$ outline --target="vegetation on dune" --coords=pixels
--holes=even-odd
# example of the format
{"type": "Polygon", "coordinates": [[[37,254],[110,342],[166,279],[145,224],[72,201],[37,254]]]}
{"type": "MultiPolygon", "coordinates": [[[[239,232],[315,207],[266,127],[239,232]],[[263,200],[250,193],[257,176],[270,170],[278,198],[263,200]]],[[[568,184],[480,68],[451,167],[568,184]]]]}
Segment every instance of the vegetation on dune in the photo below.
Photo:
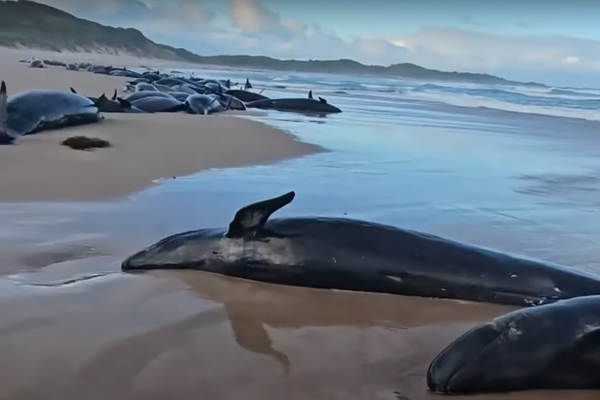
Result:
{"type": "Polygon", "coordinates": [[[202,64],[246,68],[324,73],[339,73],[359,75],[366,75],[487,84],[545,86],[540,84],[510,81],[493,75],[458,72],[447,72],[429,69],[410,63],[395,64],[386,67],[367,65],[349,59],[333,60],[283,60],[262,56],[235,55],[223,56],[200,56],[184,49],[156,43],[149,39],[141,31],[131,28],[116,28],[79,18],[61,10],[42,4],[27,0],[0,1],[0,47],[25,47],[56,51],[69,51],[106,52],[116,54],[129,54],[146,58],[154,58],[202,64]]]}

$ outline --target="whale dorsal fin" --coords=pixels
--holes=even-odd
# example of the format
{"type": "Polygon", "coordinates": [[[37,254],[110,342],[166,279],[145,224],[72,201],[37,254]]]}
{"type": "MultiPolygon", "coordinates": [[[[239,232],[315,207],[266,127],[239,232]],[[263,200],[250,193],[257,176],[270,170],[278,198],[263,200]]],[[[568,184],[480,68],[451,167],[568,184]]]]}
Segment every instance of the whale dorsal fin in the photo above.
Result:
{"type": "Polygon", "coordinates": [[[309,99],[313,99],[313,97],[312,90],[309,90],[308,97],[309,99]]]}
{"type": "Polygon", "coordinates": [[[124,109],[131,109],[132,107],[132,106],[131,102],[120,97],[115,98],[124,109]]]}
{"type": "Polygon", "coordinates": [[[318,98],[321,103],[327,104],[327,102],[324,98],[320,97],[318,98]]]}
{"type": "Polygon", "coordinates": [[[112,100],[116,100],[117,98],[117,90],[115,87],[114,92],[112,98],[112,100]]]}
{"type": "Polygon", "coordinates": [[[70,91],[75,94],[77,94],[76,90],[72,87],[70,87],[70,91]]]}
{"type": "Polygon", "coordinates": [[[241,237],[250,232],[254,232],[263,228],[269,217],[275,212],[292,202],[295,196],[295,192],[291,191],[283,195],[251,204],[239,209],[235,215],[233,220],[229,225],[229,229],[226,235],[228,238],[241,237]]]}
{"type": "Polygon", "coordinates": [[[8,121],[7,100],[8,101],[7,89],[5,81],[0,82],[0,141],[4,142],[8,136],[7,131],[8,129],[7,125],[8,121]]]}

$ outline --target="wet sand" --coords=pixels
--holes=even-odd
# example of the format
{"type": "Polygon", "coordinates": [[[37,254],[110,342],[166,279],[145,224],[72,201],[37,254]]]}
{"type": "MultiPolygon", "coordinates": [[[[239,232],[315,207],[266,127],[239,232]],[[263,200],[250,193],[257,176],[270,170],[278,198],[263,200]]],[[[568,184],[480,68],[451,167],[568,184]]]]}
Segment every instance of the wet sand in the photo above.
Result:
{"type": "MultiPolygon", "coordinates": [[[[118,199],[153,185],[157,180],[191,174],[209,168],[222,168],[269,163],[324,151],[321,147],[301,142],[282,131],[258,122],[226,115],[199,116],[182,114],[114,114],[110,113],[100,123],[60,130],[44,132],[19,139],[14,146],[0,146],[0,202],[99,201],[118,199]],[[109,140],[114,147],[89,151],[73,150],[60,144],[65,138],[76,135],[98,137],[109,140]]],[[[81,94],[98,96],[102,93],[111,94],[115,88],[121,90],[126,78],[95,74],[85,71],[68,71],[61,67],[34,69],[18,61],[24,54],[17,52],[7,52],[14,57],[3,57],[0,51],[0,79],[7,81],[9,95],[32,89],[51,89],[68,91],[72,86],[81,94]]]]}
{"type": "MultiPolygon", "coordinates": [[[[118,258],[105,257],[87,260],[84,264],[89,273],[102,271],[108,275],[58,287],[60,280],[72,278],[71,265],[58,265],[29,277],[12,278],[1,285],[0,319],[0,373],[3,378],[0,399],[109,399],[113,400],[156,399],[186,400],[198,397],[216,399],[399,399],[427,400],[444,398],[426,391],[425,373],[429,363],[441,349],[470,327],[511,310],[509,307],[454,301],[314,290],[249,282],[205,273],[167,272],[128,276],[110,272],[118,269],[118,258]]],[[[510,400],[552,400],[556,399],[589,400],[597,398],[597,392],[549,392],[537,391],[510,394],[510,400]]],[[[454,399],[502,399],[508,396],[499,394],[454,399]]]]}

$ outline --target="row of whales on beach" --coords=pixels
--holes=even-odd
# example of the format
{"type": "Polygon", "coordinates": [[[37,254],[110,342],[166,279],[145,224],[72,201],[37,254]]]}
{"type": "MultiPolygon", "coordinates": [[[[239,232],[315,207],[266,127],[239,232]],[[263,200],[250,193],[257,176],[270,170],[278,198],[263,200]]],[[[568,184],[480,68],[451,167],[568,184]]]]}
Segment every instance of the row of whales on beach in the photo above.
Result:
{"type": "Polygon", "coordinates": [[[125,89],[129,94],[122,98],[112,98],[121,103],[124,112],[133,107],[145,112],[173,112],[190,110],[194,113],[207,114],[230,109],[243,111],[248,108],[307,113],[314,113],[323,115],[342,112],[339,108],[330,104],[323,98],[313,99],[311,90],[308,97],[292,98],[281,98],[273,99],[256,92],[251,91],[252,86],[247,78],[243,88],[238,89],[232,88],[231,80],[202,79],[194,76],[186,77],[178,76],[152,71],[140,73],[124,69],[112,69],[112,67],[100,67],[92,66],[89,70],[95,73],[129,77],[134,79],[127,82],[125,89]],[[159,101],[157,98],[168,99],[159,101]]]}
{"type": "MultiPolygon", "coordinates": [[[[97,97],[80,94],[76,89],[71,87],[69,92],[54,90],[31,90],[8,96],[6,81],[2,81],[0,93],[0,144],[12,144],[18,137],[48,130],[100,122],[104,119],[103,113],[164,113],[181,112],[205,115],[231,110],[243,111],[249,108],[294,112],[324,115],[342,111],[322,98],[314,99],[311,91],[306,98],[287,98],[271,99],[261,94],[250,91],[252,87],[248,79],[242,89],[231,89],[231,80],[219,80],[177,77],[150,71],[143,73],[109,67],[88,66],[90,72],[135,78],[127,83],[125,97],[119,97],[116,89],[110,98],[104,93],[97,97]]],[[[30,66],[40,68],[40,60],[34,60],[30,66]]],[[[76,71],[80,69],[69,64],[67,69],[76,71]]]]}
{"type": "Polygon", "coordinates": [[[510,255],[419,232],[371,222],[344,218],[302,217],[270,219],[271,215],[293,201],[296,192],[289,192],[280,196],[250,204],[238,210],[227,228],[207,228],[171,235],[123,260],[122,271],[132,273],[161,269],[182,269],[203,271],[268,283],[325,289],[333,289],[472,301],[511,305],[520,308],[467,332],[445,348],[430,364],[426,378],[428,389],[437,394],[469,394],[539,389],[600,389],[600,278],[554,264],[510,255]]]}

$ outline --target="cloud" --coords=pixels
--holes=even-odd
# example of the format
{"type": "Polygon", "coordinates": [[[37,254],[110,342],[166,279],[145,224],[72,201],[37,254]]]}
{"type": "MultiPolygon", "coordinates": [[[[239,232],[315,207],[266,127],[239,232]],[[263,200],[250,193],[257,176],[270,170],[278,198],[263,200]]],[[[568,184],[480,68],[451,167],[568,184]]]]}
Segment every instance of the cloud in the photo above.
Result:
{"type": "Polygon", "coordinates": [[[414,34],[392,39],[393,42],[400,43],[409,49],[408,58],[412,61],[430,66],[437,65],[455,69],[483,71],[493,71],[508,67],[529,70],[567,69],[574,71],[582,69],[596,69],[600,58],[600,41],[587,39],[553,35],[536,36],[532,35],[495,35],[458,29],[428,27],[414,34]]]}
{"type": "Polygon", "coordinates": [[[228,54],[245,54],[298,59],[352,59],[368,64],[388,65],[393,63],[410,62],[430,68],[498,74],[508,74],[511,79],[535,80],[542,76],[600,74],[600,41],[573,37],[550,35],[535,35],[533,28],[542,22],[513,22],[514,27],[520,26],[522,35],[505,35],[485,33],[482,22],[469,16],[463,17],[462,28],[436,27],[425,27],[414,33],[381,37],[341,37],[310,21],[288,20],[256,0],[43,0],[48,4],[64,9],[79,16],[118,26],[132,26],[140,29],[152,39],[207,55],[228,54]]]}

